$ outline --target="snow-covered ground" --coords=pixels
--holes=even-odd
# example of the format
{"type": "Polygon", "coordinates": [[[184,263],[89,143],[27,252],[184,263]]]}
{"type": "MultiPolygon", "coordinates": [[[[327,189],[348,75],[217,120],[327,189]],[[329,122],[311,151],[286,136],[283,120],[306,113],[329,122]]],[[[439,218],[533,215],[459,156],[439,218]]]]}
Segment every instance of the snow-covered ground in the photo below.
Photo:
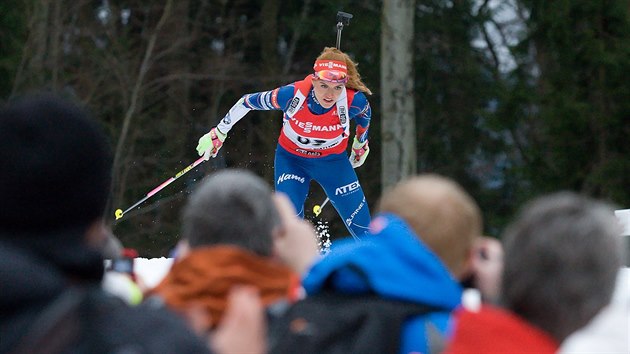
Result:
{"type": "Polygon", "coordinates": [[[164,257],[160,258],[153,258],[149,259],[145,258],[136,258],[134,262],[134,268],[137,277],[141,278],[141,281],[149,288],[153,288],[159,283],[166,274],[172,265],[173,259],[164,257]]]}
{"type": "Polygon", "coordinates": [[[623,230],[622,231],[622,235],[626,236],[630,236],[630,209],[624,209],[622,210],[616,210],[615,213],[616,217],[618,218],[623,230]]]}

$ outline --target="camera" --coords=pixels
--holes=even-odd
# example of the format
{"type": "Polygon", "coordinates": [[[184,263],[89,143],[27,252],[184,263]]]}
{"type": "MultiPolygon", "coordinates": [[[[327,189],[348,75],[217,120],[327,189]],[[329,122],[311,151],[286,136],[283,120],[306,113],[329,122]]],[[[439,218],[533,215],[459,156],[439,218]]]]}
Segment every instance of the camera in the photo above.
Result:
{"type": "Polygon", "coordinates": [[[129,258],[116,258],[118,259],[113,259],[111,262],[110,268],[109,270],[116,272],[124,273],[132,275],[134,272],[133,264],[134,260],[129,258]]]}
{"type": "Polygon", "coordinates": [[[134,265],[134,260],[138,257],[138,253],[134,249],[124,248],[119,257],[112,259],[107,269],[109,271],[128,274],[133,277],[135,276],[134,265]]]}

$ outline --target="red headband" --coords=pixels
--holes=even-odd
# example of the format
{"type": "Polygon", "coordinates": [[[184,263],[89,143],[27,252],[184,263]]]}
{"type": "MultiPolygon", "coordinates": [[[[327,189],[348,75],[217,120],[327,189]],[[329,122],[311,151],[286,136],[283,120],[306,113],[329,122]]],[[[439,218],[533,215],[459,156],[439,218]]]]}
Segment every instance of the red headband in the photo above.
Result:
{"type": "Polygon", "coordinates": [[[316,60],[314,65],[313,68],[315,72],[317,72],[325,70],[337,71],[342,72],[347,75],[347,67],[345,63],[346,62],[335,60],[316,60]]]}

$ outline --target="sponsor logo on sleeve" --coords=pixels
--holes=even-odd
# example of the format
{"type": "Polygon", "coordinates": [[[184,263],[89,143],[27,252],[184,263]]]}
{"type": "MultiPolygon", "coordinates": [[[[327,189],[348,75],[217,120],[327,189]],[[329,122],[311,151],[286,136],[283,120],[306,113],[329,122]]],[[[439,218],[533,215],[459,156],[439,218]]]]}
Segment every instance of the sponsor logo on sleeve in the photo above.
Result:
{"type": "Polygon", "coordinates": [[[294,97],[291,101],[287,110],[287,113],[291,115],[294,114],[298,106],[300,100],[298,97],[294,97]]]}
{"type": "Polygon", "coordinates": [[[340,107],[339,108],[339,118],[342,125],[344,125],[346,124],[347,116],[346,111],[346,107],[342,106],[340,107]]]}

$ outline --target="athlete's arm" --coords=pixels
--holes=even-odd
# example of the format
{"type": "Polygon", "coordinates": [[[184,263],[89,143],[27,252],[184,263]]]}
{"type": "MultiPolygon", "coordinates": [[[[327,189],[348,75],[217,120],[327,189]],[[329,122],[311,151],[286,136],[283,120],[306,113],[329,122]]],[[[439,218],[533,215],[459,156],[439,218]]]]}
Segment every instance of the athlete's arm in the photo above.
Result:
{"type": "Polygon", "coordinates": [[[216,127],[224,134],[227,134],[231,128],[247,114],[250,110],[283,110],[287,107],[288,103],[294,94],[294,85],[290,84],[285,86],[280,87],[273,90],[247,94],[241,97],[237,102],[228,112],[216,127]]]}
{"type": "Polygon", "coordinates": [[[359,142],[365,142],[368,138],[368,134],[369,126],[371,118],[371,108],[366,96],[363,92],[357,92],[354,96],[353,100],[350,104],[349,112],[350,118],[355,120],[356,126],[356,137],[359,142]]]}

